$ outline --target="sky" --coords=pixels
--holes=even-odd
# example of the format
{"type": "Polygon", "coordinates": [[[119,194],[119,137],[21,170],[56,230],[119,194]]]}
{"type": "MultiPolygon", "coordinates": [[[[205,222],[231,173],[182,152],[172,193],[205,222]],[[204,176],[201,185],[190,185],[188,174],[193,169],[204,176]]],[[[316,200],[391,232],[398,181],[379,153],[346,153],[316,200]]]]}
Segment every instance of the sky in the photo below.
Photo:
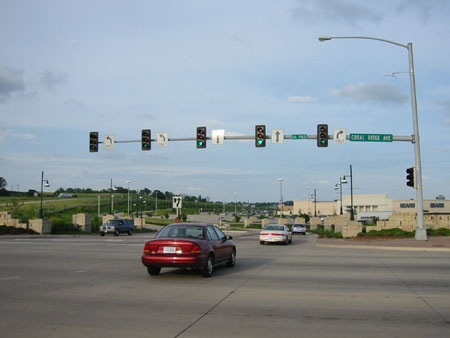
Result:
{"type": "MultiPolygon", "coordinates": [[[[6,179],[9,190],[40,189],[42,170],[50,185],[49,192],[61,187],[105,189],[111,185],[126,187],[129,179],[131,189],[147,188],[205,197],[215,201],[263,202],[280,200],[281,189],[284,201],[309,199],[315,189],[318,201],[331,201],[340,198],[334,187],[352,166],[354,194],[385,194],[394,199],[415,199],[416,191],[406,185],[406,169],[416,164],[412,142],[349,142],[337,145],[331,139],[327,148],[318,148],[315,140],[286,140],[280,145],[267,140],[265,148],[256,148],[253,140],[225,140],[224,145],[214,145],[208,140],[206,149],[197,149],[195,141],[169,142],[168,147],[159,147],[153,142],[151,151],[141,151],[141,129],[151,129],[152,139],[160,132],[167,132],[170,138],[195,137],[197,126],[206,126],[209,137],[212,130],[225,130],[225,136],[254,136],[255,125],[264,124],[270,136],[272,129],[283,129],[285,135],[300,134],[316,135],[317,124],[329,124],[329,135],[336,129],[345,129],[347,133],[371,133],[410,137],[413,133],[408,53],[406,48],[374,40],[342,39],[320,42],[318,36],[370,36],[413,45],[423,176],[423,197],[434,200],[438,195],[450,195],[450,0],[381,0],[377,1],[335,0],[121,0],[114,1],[2,0],[0,5],[0,176],[6,179]],[[92,130],[99,132],[99,138],[113,134],[116,141],[138,141],[115,144],[113,149],[105,149],[100,144],[98,153],[89,153],[89,134],[92,130]]],[[[344,196],[351,193],[348,184],[342,186],[344,196]]]]}

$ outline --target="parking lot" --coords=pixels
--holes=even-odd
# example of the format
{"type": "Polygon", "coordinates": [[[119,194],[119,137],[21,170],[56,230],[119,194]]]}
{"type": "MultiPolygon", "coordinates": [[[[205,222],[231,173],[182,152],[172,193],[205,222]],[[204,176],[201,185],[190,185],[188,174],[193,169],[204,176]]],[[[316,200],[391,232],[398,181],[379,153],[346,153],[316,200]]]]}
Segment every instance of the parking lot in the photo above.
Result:
{"type": "Polygon", "coordinates": [[[41,238],[12,237],[0,239],[0,331],[3,337],[259,337],[373,337],[387,336],[408,337],[450,337],[450,253],[341,248],[317,246],[314,235],[295,236],[292,245],[260,245],[257,236],[234,236],[237,249],[237,263],[235,267],[217,267],[211,278],[204,278],[196,272],[164,268],[159,276],[150,277],[140,260],[144,242],[153,236],[141,234],[130,236],[68,236],[41,238]]]}

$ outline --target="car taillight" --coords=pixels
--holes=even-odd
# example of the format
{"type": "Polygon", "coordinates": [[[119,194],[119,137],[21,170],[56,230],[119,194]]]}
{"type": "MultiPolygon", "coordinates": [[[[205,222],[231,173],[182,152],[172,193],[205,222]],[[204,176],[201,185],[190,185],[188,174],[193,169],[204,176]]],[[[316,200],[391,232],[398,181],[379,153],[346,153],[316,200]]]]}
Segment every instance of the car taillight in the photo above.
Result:
{"type": "Polygon", "coordinates": [[[144,249],[144,253],[155,253],[157,251],[158,245],[149,243],[146,243],[144,249]]]}
{"type": "Polygon", "coordinates": [[[195,254],[197,253],[201,253],[201,250],[199,246],[197,245],[193,245],[192,250],[191,248],[191,253],[195,254]]]}

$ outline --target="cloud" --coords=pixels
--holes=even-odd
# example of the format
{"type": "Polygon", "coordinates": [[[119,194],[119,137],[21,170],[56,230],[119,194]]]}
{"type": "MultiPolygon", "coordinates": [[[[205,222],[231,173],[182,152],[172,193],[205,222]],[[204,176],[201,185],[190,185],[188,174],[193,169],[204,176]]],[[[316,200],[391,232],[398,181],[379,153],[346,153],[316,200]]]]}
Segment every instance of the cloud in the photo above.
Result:
{"type": "Polygon", "coordinates": [[[300,103],[316,102],[317,100],[318,102],[317,98],[314,98],[310,96],[293,96],[288,98],[288,101],[300,103]]]}
{"type": "Polygon", "coordinates": [[[4,101],[10,97],[13,93],[20,92],[25,92],[25,85],[23,77],[23,71],[0,65],[0,102],[4,101]]]}
{"type": "Polygon", "coordinates": [[[447,0],[436,0],[432,1],[428,0],[403,0],[398,4],[396,12],[398,14],[402,14],[410,10],[416,10],[419,14],[419,16],[422,20],[424,24],[429,23],[431,16],[431,12],[436,9],[441,11],[445,8],[447,4],[447,0]]]}
{"type": "Polygon", "coordinates": [[[40,82],[40,84],[49,90],[53,90],[57,87],[65,83],[67,79],[67,74],[62,73],[55,70],[50,69],[46,69],[41,75],[40,82]]]}
{"type": "Polygon", "coordinates": [[[369,101],[381,103],[395,103],[399,104],[404,102],[408,100],[408,95],[404,94],[398,87],[388,83],[362,83],[355,85],[349,85],[344,88],[339,90],[337,89],[332,90],[332,94],[338,96],[352,99],[365,102],[369,101]]]}
{"type": "Polygon", "coordinates": [[[361,4],[362,3],[346,0],[297,0],[298,5],[292,10],[293,17],[297,19],[303,20],[314,23],[319,21],[344,23],[353,27],[357,27],[361,23],[373,22],[374,23],[380,23],[382,19],[382,15],[374,8],[370,8],[361,4]]]}
{"type": "Polygon", "coordinates": [[[32,134],[28,134],[16,133],[8,129],[0,129],[0,144],[3,144],[6,140],[7,138],[12,137],[21,138],[26,140],[30,140],[35,138],[35,135],[32,134]]]}

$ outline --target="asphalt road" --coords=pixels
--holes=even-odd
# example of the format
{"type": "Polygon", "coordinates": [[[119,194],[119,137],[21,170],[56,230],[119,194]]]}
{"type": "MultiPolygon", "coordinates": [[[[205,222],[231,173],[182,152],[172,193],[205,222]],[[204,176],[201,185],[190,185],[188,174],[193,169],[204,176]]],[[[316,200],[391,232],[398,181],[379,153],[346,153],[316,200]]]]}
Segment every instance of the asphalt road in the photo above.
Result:
{"type": "Polygon", "coordinates": [[[0,334],[2,338],[17,337],[128,337],[400,337],[450,337],[450,252],[428,252],[318,247],[312,235],[296,236],[292,245],[260,245],[256,236],[234,238],[237,248],[237,263],[234,268],[218,267],[211,278],[203,278],[200,274],[173,269],[163,269],[160,276],[150,277],[140,262],[143,245],[150,235],[117,236],[89,236],[37,238],[0,238],[0,334]]]}

